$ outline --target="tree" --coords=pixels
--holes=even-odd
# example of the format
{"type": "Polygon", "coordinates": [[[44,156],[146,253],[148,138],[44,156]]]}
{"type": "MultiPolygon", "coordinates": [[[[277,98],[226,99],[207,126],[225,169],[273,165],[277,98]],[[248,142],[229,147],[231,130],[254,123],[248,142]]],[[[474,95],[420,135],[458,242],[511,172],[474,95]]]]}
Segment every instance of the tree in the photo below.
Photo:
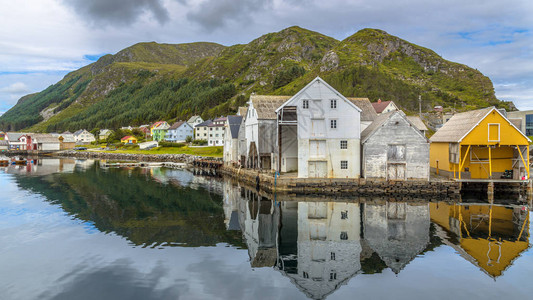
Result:
{"type": "Polygon", "coordinates": [[[191,143],[193,141],[192,136],[186,136],[185,142],[187,143],[191,143]]]}
{"type": "Polygon", "coordinates": [[[91,130],[90,133],[94,135],[97,142],[99,142],[99,138],[100,128],[95,128],[91,130]]]}

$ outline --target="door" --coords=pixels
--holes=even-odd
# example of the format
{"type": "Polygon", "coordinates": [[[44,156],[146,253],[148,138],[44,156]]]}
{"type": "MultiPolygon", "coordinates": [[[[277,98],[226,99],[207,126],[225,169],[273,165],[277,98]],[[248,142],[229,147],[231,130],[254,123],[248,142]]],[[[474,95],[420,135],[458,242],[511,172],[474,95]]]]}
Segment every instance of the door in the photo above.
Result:
{"type": "Polygon", "coordinates": [[[325,137],[326,128],[325,125],[325,120],[323,119],[311,119],[311,128],[310,133],[311,137],[325,137]]]}
{"type": "Polygon", "coordinates": [[[326,141],[324,140],[311,140],[309,145],[310,147],[309,151],[311,159],[312,158],[325,158],[326,156],[326,141]]]}
{"type": "Polygon", "coordinates": [[[405,178],[405,168],[406,168],[405,164],[397,163],[389,163],[387,167],[388,179],[391,180],[404,180],[405,178]]]}
{"type": "Polygon", "coordinates": [[[326,178],[327,176],[327,162],[325,161],[310,161],[308,165],[308,177],[311,178],[326,178]]]}

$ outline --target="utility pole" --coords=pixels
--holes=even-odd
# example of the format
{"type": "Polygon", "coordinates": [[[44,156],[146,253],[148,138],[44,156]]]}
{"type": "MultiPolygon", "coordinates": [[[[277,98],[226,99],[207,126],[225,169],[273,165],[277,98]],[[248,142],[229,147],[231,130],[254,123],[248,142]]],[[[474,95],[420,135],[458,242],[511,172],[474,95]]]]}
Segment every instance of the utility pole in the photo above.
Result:
{"type": "Polygon", "coordinates": [[[422,118],[421,103],[421,95],[419,95],[419,117],[422,118]]]}

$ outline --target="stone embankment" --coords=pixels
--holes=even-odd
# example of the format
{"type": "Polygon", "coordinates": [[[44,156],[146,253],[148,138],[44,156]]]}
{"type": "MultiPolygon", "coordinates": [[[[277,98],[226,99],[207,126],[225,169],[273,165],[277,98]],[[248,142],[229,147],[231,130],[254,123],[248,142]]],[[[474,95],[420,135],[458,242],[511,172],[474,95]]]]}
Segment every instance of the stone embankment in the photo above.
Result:
{"type": "Polygon", "coordinates": [[[245,169],[239,169],[225,166],[221,171],[222,174],[233,177],[233,178],[250,186],[254,186],[271,193],[276,192],[300,195],[354,196],[393,196],[403,198],[449,199],[459,198],[462,185],[458,182],[450,181],[396,181],[357,179],[337,179],[315,178],[297,178],[284,176],[278,177],[270,173],[261,173],[256,171],[245,169]]]}
{"type": "Polygon", "coordinates": [[[206,160],[221,161],[221,158],[204,157],[186,154],[138,154],[116,153],[103,152],[83,151],[64,151],[56,153],[56,156],[65,157],[85,158],[90,159],[120,160],[130,161],[159,162],[182,162],[191,163],[197,160],[206,160]]]}

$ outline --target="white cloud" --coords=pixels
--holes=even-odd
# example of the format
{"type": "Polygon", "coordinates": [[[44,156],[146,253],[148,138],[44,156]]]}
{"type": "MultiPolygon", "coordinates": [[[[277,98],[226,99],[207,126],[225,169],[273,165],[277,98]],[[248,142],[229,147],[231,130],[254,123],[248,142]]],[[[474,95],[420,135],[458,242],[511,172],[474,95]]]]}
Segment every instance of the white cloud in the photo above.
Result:
{"type": "Polygon", "coordinates": [[[16,82],[8,86],[1,88],[0,87],[0,92],[16,94],[24,93],[28,93],[30,91],[27,85],[22,82],[16,82]]]}
{"type": "MultiPolygon", "coordinates": [[[[352,1],[332,0],[328,1],[308,0],[254,0],[254,5],[240,5],[242,1],[224,1],[223,11],[219,12],[209,8],[217,6],[212,0],[136,0],[139,5],[134,7],[128,0],[99,0],[90,5],[78,0],[27,0],[25,6],[13,1],[0,0],[2,4],[0,34],[0,76],[6,72],[37,72],[43,75],[41,83],[24,81],[32,91],[56,82],[47,74],[58,71],[63,75],[86,64],[85,55],[90,54],[113,53],[140,41],[155,41],[165,43],[178,43],[198,41],[212,41],[227,45],[245,43],[266,33],[277,31],[289,26],[296,25],[323,33],[341,40],[361,29],[368,27],[379,28],[412,42],[434,50],[444,58],[466,64],[481,71],[492,79],[496,86],[496,95],[500,98],[510,96],[516,99],[518,107],[526,107],[530,91],[523,85],[517,85],[513,91],[502,90],[499,84],[526,81],[533,84],[533,28],[533,1],[491,1],[475,0],[471,1],[455,0],[439,2],[421,0],[405,1],[376,0],[371,2],[360,0],[352,1]],[[116,13],[104,8],[131,5],[116,13]]],[[[0,108],[12,102],[4,95],[0,95],[0,108]]]]}

